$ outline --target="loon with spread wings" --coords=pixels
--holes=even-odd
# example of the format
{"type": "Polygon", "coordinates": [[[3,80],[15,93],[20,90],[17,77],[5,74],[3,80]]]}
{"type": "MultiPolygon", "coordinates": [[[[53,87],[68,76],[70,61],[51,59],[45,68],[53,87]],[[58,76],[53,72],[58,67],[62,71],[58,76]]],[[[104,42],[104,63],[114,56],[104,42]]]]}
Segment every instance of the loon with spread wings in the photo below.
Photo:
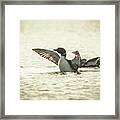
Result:
{"type": "MultiPolygon", "coordinates": [[[[58,48],[53,50],[55,51],[43,49],[36,48],[38,49],[31,49],[36,52],[40,55],[40,56],[45,58],[59,66],[60,72],[77,72],[78,74],[78,69],[80,66],[80,59],[77,60],[76,57],[74,59],[70,60],[66,59],[66,50],[63,48],[58,48]],[[58,52],[60,55],[60,56],[57,54],[58,52]]],[[[74,51],[73,53],[75,54],[74,51]]]]}
{"type": "Polygon", "coordinates": [[[55,51],[45,49],[35,48],[36,49],[31,49],[34,51],[40,55],[40,56],[45,58],[59,66],[60,71],[63,72],[74,72],[79,73],[78,70],[78,68],[85,67],[100,67],[100,57],[93,58],[88,60],[84,59],[81,59],[81,57],[79,53],[79,51],[75,51],[71,53],[75,54],[75,57],[71,60],[66,59],[66,50],[63,48],[58,48],[53,50],[55,51]],[[60,56],[57,54],[58,52],[60,55],[60,56]]]}

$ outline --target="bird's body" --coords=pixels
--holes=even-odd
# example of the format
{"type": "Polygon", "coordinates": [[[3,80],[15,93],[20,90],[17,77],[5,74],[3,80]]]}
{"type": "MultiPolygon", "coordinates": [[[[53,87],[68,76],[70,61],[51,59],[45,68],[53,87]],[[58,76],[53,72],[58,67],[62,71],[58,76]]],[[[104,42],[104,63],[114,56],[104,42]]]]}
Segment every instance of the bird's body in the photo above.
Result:
{"type": "Polygon", "coordinates": [[[73,64],[71,60],[66,59],[66,50],[63,48],[58,48],[53,50],[57,52],[60,54],[60,58],[58,64],[59,68],[61,72],[75,72],[76,71],[73,64]]]}
{"type": "Polygon", "coordinates": [[[72,61],[72,64],[74,68],[74,72],[77,72],[78,74],[78,68],[82,67],[81,66],[81,57],[79,53],[79,51],[73,51],[75,52],[71,52],[74,54],[75,54],[75,55],[74,59],[70,60],[72,61]]]}
{"type": "Polygon", "coordinates": [[[78,65],[76,66],[81,67],[81,57],[79,53],[79,51],[73,51],[75,52],[71,52],[74,54],[75,54],[75,56],[73,60],[72,58],[72,63],[78,65]]]}
{"type": "Polygon", "coordinates": [[[58,65],[61,73],[62,72],[73,72],[73,71],[69,63],[66,59],[65,56],[61,56],[59,60],[58,65]]]}

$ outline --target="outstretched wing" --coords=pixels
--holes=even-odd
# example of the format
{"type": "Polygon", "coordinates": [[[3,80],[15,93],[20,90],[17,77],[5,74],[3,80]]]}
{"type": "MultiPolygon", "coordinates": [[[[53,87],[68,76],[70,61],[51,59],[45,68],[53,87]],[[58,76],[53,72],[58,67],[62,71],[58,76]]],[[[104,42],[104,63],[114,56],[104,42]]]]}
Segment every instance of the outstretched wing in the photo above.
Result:
{"type": "Polygon", "coordinates": [[[81,65],[81,61],[78,59],[73,59],[71,60],[72,64],[74,70],[77,71],[77,70],[81,65]]]}
{"type": "Polygon", "coordinates": [[[84,65],[87,61],[87,59],[81,59],[81,66],[79,67],[83,67],[84,65]]]}
{"type": "Polygon", "coordinates": [[[88,61],[84,63],[83,67],[99,67],[100,63],[100,57],[96,57],[96,58],[89,59],[88,61]]]}
{"type": "Polygon", "coordinates": [[[59,62],[60,57],[56,52],[49,50],[37,48],[33,49],[32,50],[34,51],[40,55],[40,56],[45,58],[54,63],[57,65],[58,65],[58,60],[59,62]]]}

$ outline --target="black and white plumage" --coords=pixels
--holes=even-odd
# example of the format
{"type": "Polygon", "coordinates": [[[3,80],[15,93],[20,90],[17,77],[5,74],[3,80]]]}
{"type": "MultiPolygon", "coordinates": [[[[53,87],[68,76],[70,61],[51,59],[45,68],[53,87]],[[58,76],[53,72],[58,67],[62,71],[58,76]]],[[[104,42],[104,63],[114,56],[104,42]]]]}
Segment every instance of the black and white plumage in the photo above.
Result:
{"type": "Polygon", "coordinates": [[[72,60],[70,60],[66,59],[66,50],[63,48],[56,48],[58,49],[54,49],[54,51],[58,52],[61,56],[58,62],[59,68],[61,72],[78,72],[78,67],[76,67],[76,65],[74,61],[72,60]]]}
{"type": "Polygon", "coordinates": [[[45,58],[59,66],[60,71],[63,72],[77,72],[78,74],[78,68],[85,67],[100,67],[100,57],[93,58],[88,60],[84,59],[81,59],[81,57],[79,53],[79,51],[75,51],[71,53],[75,54],[75,57],[71,60],[66,59],[66,50],[63,48],[59,48],[52,50],[54,51],[50,50],[37,48],[33,49],[32,50],[34,51],[40,55],[40,56],[45,58]],[[60,56],[57,54],[58,52],[60,55],[60,56]]]}
{"type": "Polygon", "coordinates": [[[79,72],[77,71],[78,69],[78,65],[76,68],[76,65],[74,60],[75,59],[71,60],[66,59],[66,50],[64,48],[60,48],[54,49],[54,51],[43,49],[35,48],[37,49],[31,49],[36,52],[40,55],[40,56],[45,58],[59,66],[60,71],[63,72],[79,72]],[[58,52],[60,55],[60,56],[57,54],[58,52]]]}

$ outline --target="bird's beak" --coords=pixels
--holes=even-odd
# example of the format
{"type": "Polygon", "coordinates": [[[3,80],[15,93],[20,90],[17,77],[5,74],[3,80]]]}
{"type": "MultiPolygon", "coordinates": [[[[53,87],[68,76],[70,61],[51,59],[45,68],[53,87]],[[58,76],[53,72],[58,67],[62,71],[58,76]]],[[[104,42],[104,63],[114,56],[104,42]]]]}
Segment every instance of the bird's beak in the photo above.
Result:
{"type": "Polygon", "coordinates": [[[71,52],[74,54],[75,54],[75,51],[71,52]]]}
{"type": "Polygon", "coordinates": [[[35,51],[35,49],[33,49],[31,50],[35,51]]]}
{"type": "Polygon", "coordinates": [[[52,49],[55,51],[57,51],[57,49],[52,49]]]}

